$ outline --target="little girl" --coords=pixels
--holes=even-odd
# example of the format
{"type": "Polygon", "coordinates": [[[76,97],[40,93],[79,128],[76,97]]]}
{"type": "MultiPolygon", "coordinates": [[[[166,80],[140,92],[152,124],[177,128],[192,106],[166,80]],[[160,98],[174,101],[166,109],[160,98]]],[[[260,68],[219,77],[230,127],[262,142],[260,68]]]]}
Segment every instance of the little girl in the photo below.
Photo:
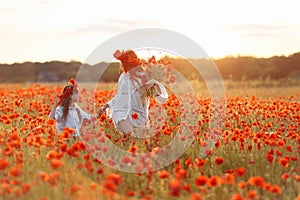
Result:
{"type": "Polygon", "coordinates": [[[74,129],[75,133],[72,135],[76,137],[80,135],[80,130],[82,123],[84,119],[90,120],[94,117],[98,117],[97,116],[96,114],[88,114],[81,109],[80,107],[75,104],[79,99],[79,90],[78,86],[76,82],[73,78],[71,78],[68,83],[68,84],[64,86],[62,94],[58,95],[55,100],[53,107],[49,115],[49,117],[55,119],[56,121],[56,127],[59,132],[62,132],[65,127],[69,128],[74,129]]]}

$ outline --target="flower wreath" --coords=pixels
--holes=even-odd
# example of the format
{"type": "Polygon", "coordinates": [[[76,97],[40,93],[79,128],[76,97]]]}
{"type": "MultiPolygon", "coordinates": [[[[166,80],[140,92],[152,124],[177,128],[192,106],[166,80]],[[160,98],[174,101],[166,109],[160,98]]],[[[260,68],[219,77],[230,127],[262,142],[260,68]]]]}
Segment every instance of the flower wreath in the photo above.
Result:
{"type": "Polygon", "coordinates": [[[75,79],[73,78],[71,78],[66,86],[64,86],[63,93],[59,95],[58,96],[59,100],[60,99],[58,104],[61,104],[63,100],[64,99],[68,96],[72,94],[74,90],[78,90],[78,88],[79,90],[78,85],[75,79]]]}
{"type": "Polygon", "coordinates": [[[172,73],[174,69],[170,61],[165,61],[161,59],[160,60],[156,60],[155,56],[150,57],[147,61],[142,62],[141,60],[137,58],[132,58],[129,54],[125,53],[129,51],[120,50],[116,50],[113,55],[118,60],[126,62],[126,63],[130,63],[131,66],[142,66],[143,69],[146,73],[148,81],[149,80],[154,79],[158,81],[166,84],[170,83],[174,83],[176,79],[175,75],[172,73]]]}
{"type": "Polygon", "coordinates": [[[135,66],[134,67],[142,65],[142,63],[140,59],[129,56],[131,55],[127,53],[130,51],[123,51],[125,50],[119,51],[121,50],[116,50],[113,55],[114,57],[115,58],[121,61],[123,61],[127,63],[131,66],[135,66]]]}

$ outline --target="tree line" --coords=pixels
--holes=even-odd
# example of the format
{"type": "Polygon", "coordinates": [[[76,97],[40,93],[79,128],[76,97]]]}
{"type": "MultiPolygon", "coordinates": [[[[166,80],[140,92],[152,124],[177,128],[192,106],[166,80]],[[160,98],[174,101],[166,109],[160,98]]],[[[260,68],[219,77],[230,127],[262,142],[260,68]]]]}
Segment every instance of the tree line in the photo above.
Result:
{"type": "MultiPolygon", "coordinates": [[[[194,59],[172,58],[165,57],[164,60],[169,60],[176,71],[188,79],[203,79],[199,73],[195,68],[195,66],[200,67],[197,69],[201,69],[209,71],[212,66],[216,66],[224,80],[230,79],[234,81],[249,80],[263,80],[261,79],[275,80],[291,78],[296,79],[300,79],[300,52],[285,56],[275,56],[268,58],[259,58],[247,56],[233,57],[227,57],[219,59],[210,60],[204,59],[194,59]]],[[[0,64],[0,83],[15,82],[65,82],[71,77],[75,77],[80,73],[80,81],[94,81],[113,82],[117,81],[119,74],[119,63],[115,62],[101,62],[95,65],[91,65],[73,61],[69,62],[55,61],[49,62],[29,62],[9,64],[0,64]]]]}

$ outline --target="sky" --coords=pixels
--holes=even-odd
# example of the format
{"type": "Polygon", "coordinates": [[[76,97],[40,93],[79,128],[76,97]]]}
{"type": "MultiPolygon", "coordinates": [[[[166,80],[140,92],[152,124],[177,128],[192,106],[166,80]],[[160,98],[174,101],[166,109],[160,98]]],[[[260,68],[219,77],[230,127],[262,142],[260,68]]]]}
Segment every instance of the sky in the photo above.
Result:
{"type": "Polygon", "coordinates": [[[233,0],[220,1],[216,0],[209,0],[205,1],[199,0],[172,1],[154,0],[149,1],[137,0],[80,0],[2,0],[0,4],[0,62],[9,64],[17,62],[45,62],[54,60],[65,61],[78,61],[83,62],[99,45],[113,37],[128,31],[146,28],[159,28],[174,31],[186,36],[202,47],[210,58],[221,58],[229,56],[252,56],[257,57],[286,56],[300,51],[300,14],[297,0],[274,1],[264,0],[253,0],[249,1],[233,0]]]}

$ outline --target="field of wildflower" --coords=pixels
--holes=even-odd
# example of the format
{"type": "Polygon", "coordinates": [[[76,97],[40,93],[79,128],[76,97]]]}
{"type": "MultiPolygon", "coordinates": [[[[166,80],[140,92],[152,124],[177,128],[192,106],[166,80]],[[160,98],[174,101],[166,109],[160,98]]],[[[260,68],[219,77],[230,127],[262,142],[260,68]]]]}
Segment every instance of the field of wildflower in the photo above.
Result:
{"type": "MultiPolygon", "coordinates": [[[[220,199],[238,200],[247,199],[252,200],[259,199],[300,200],[300,96],[299,83],[283,86],[278,82],[263,84],[259,82],[237,83],[230,82],[225,84],[226,94],[226,117],[223,128],[218,131],[218,137],[213,148],[205,157],[198,157],[199,149],[204,145],[209,121],[210,98],[205,86],[200,84],[196,85],[202,93],[197,96],[199,108],[197,122],[191,126],[186,122],[180,120],[180,105],[175,95],[170,94],[168,101],[162,106],[166,114],[157,133],[150,140],[144,139],[135,140],[120,134],[114,129],[111,121],[105,114],[84,127],[90,130],[97,130],[96,133],[86,131],[83,140],[71,138],[72,130],[66,129],[61,133],[57,132],[54,120],[47,117],[54,101],[54,94],[62,90],[62,86],[54,84],[0,84],[0,199],[29,199],[33,200],[72,199],[182,199],[198,200],[203,199],[211,200],[220,199]],[[194,137],[191,144],[179,158],[157,170],[144,171],[140,169],[141,173],[130,173],[117,169],[113,166],[127,166],[144,160],[134,160],[135,153],[142,152],[149,152],[154,154],[175,137],[180,123],[188,127],[194,137]],[[132,157],[127,157],[111,160],[110,165],[105,164],[93,154],[91,149],[87,148],[84,143],[93,139],[98,152],[106,152],[105,141],[109,140],[119,147],[131,153],[132,157]],[[101,143],[100,148],[96,143],[101,143]]],[[[81,99],[79,103],[86,112],[94,112],[104,104],[113,93],[114,85],[107,85],[92,91],[80,84],[81,99]]],[[[155,107],[157,102],[151,101],[150,107],[155,107]]],[[[147,166],[146,162],[138,166],[147,166]]]]}

